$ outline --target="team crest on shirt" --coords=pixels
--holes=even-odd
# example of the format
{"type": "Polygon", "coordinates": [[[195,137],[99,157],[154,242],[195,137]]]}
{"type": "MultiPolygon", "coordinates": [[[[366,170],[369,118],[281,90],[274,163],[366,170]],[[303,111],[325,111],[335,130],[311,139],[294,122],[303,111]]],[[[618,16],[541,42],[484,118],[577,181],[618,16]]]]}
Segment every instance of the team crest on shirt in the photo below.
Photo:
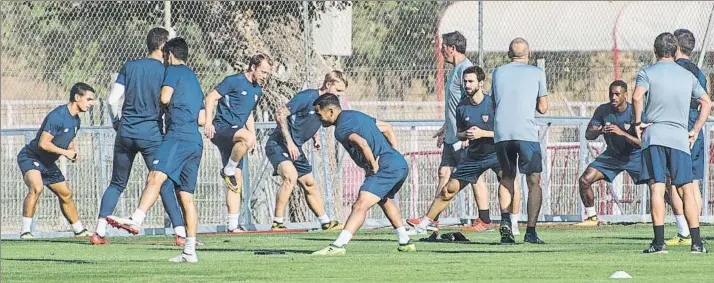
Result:
{"type": "Polygon", "coordinates": [[[629,123],[624,123],[625,130],[630,130],[631,126],[631,124],[629,123]]]}
{"type": "Polygon", "coordinates": [[[39,167],[39,163],[36,161],[34,163],[33,161],[33,165],[36,167],[39,167]]]}
{"type": "Polygon", "coordinates": [[[241,90],[241,95],[243,95],[243,96],[247,95],[247,91],[243,90],[242,92],[241,90]]]}
{"type": "Polygon", "coordinates": [[[482,119],[484,123],[488,122],[489,118],[489,115],[482,115],[482,119]]]}

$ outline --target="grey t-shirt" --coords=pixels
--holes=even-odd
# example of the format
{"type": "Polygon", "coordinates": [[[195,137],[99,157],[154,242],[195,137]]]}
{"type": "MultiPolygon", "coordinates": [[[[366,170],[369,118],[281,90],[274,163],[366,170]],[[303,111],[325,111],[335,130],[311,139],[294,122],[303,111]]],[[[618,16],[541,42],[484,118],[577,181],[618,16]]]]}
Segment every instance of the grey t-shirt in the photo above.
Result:
{"type": "Polygon", "coordinates": [[[459,141],[456,135],[456,109],[464,95],[463,78],[463,71],[474,64],[468,59],[466,59],[454,66],[447,78],[444,103],[445,101],[445,118],[446,122],[445,143],[449,144],[453,144],[459,141]]]}
{"type": "Polygon", "coordinates": [[[494,138],[496,143],[513,140],[535,142],[539,142],[535,118],[536,104],[539,97],[547,96],[545,70],[523,63],[513,62],[494,69],[492,76],[492,97],[495,103],[494,138]]]}
{"type": "Polygon", "coordinates": [[[647,89],[644,100],[644,108],[642,116],[642,123],[653,123],[644,130],[642,138],[642,149],[654,145],[668,147],[690,154],[688,139],[688,122],[690,103],[691,99],[697,99],[706,94],[699,81],[692,73],[673,62],[658,62],[642,70],[637,74],[636,85],[647,89]]]}

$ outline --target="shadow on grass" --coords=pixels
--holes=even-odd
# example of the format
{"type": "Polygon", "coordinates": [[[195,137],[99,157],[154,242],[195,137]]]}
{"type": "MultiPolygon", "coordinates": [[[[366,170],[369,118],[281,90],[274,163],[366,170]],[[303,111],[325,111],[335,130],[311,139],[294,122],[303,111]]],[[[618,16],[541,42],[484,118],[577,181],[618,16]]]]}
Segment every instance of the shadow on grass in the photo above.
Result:
{"type": "MultiPolygon", "coordinates": [[[[235,248],[199,248],[200,253],[209,252],[262,252],[272,254],[278,254],[282,252],[286,254],[290,253],[295,254],[311,254],[316,250],[307,250],[285,249],[253,249],[245,248],[247,249],[235,248]]],[[[162,248],[153,248],[150,250],[169,250],[174,251],[177,249],[162,248]]]]}
{"type": "Polygon", "coordinates": [[[471,250],[465,251],[462,250],[458,251],[425,251],[430,253],[453,254],[469,253],[480,254],[517,254],[540,253],[553,253],[564,252],[566,251],[550,250],[545,251],[541,250],[520,250],[516,251],[502,250],[475,251],[471,250]]]}
{"type": "Polygon", "coordinates": [[[69,264],[96,264],[97,262],[92,261],[78,260],[74,260],[54,259],[32,258],[5,258],[2,260],[10,261],[31,262],[53,262],[69,264]]]}
{"type": "Polygon", "coordinates": [[[651,241],[652,239],[652,237],[623,237],[615,236],[609,237],[601,236],[597,236],[595,237],[591,237],[594,239],[610,239],[629,240],[647,241],[651,241]]]}

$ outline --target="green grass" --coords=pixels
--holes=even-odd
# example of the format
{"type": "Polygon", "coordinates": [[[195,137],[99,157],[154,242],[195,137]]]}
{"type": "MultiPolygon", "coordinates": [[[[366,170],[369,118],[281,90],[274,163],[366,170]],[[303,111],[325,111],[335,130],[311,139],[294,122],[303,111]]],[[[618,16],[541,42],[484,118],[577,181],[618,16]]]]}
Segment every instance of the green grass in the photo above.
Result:
{"type": "MultiPolygon", "coordinates": [[[[282,234],[199,236],[200,240],[207,244],[198,249],[200,262],[196,264],[172,264],[166,260],[180,253],[181,247],[172,246],[173,238],[155,236],[110,238],[111,246],[90,246],[87,239],[2,240],[2,282],[30,281],[39,282],[67,281],[72,282],[223,282],[229,281],[310,282],[324,281],[335,282],[435,282],[512,281],[584,282],[609,281],[609,274],[622,269],[639,281],[664,281],[671,278],[679,282],[706,282],[714,278],[714,254],[698,255],[689,253],[689,246],[669,247],[669,254],[645,255],[640,252],[647,247],[652,235],[650,225],[614,226],[593,228],[556,227],[539,229],[539,234],[547,245],[520,244],[516,246],[498,246],[498,232],[465,233],[473,243],[468,244],[416,242],[418,253],[397,253],[395,235],[388,229],[359,232],[349,245],[347,255],[339,257],[321,257],[308,254],[327,245],[336,237],[337,232],[317,232],[282,234]],[[254,255],[254,250],[284,250],[285,255],[254,255]]],[[[714,234],[712,226],[703,227],[702,235],[710,236],[714,234]]],[[[677,232],[675,226],[667,226],[668,236],[677,232]]],[[[425,236],[411,236],[415,240],[425,236]]],[[[517,241],[522,243],[522,234],[517,241]]]]}

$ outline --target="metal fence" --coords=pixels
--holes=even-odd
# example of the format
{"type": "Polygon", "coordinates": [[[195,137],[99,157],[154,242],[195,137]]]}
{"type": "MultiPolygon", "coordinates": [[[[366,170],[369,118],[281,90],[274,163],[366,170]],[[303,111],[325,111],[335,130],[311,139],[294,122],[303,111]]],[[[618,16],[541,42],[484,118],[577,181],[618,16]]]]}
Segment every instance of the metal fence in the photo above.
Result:
{"type": "MultiPolygon", "coordinates": [[[[602,139],[591,142],[584,141],[584,131],[589,119],[573,118],[539,117],[544,170],[542,181],[544,196],[541,221],[580,221],[581,207],[578,191],[578,178],[589,162],[604,149],[602,139]]],[[[423,121],[392,121],[398,136],[398,149],[405,157],[410,167],[409,178],[396,197],[404,217],[419,217],[425,213],[436,192],[437,172],[441,154],[431,136],[444,122],[436,120],[423,121]]],[[[81,129],[77,139],[79,162],[72,163],[63,158],[58,161],[70,184],[82,221],[93,226],[101,197],[110,180],[114,133],[110,128],[95,127],[81,129]]],[[[314,167],[313,171],[329,215],[343,222],[351,210],[351,205],[356,199],[364,175],[332,137],[331,127],[321,133],[323,149],[319,152],[306,145],[305,151],[314,167]]],[[[2,130],[0,137],[2,150],[0,203],[3,233],[19,233],[22,203],[27,190],[17,169],[16,154],[35,133],[34,129],[2,130]]],[[[264,227],[271,224],[276,194],[281,180],[272,176],[273,170],[264,154],[263,147],[259,146],[255,154],[246,156],[244,203],[241,219],[242,224],[260,224],[264,227]]],[[[611,184],[601,182],[593,185],[598,212],[606,221],[648,221],[648,190],[646,186],[635,186],[626,174],[622,174],[611,184]]],[[[225,225],[227,218],[224,202],[226,188],[218,173],[221,166],[220,157],[214,145],[205,140],[196,193],[200,225],[215,227],[225,225]]],[[[55,195],[45,192],[40,199],[35,231],[42,232],[68,231],[69,227],[60,212],[55,195]]],[[[141,158],[136,159],[129,184],[118,205],[115,214],[128,215],[137,207],[147,172],[141,158]]],[[[475,218],[477,211],[471,190],[464,190],[441,217],[452,223],[475,218]]],[[[317,225],[316,218],[307,207],[300,190],[295,188],[288,214],[290,224],[317,225]]],[[[710,187],[711,181],[711,165],[703,184],[704,199],[703,216],[711,217],[714,200],[710,187]]],[[[498,220],[497,182],[494,174],[490,171],[487,175],[491,213],[498,220]]],[[[164,228],[164,215],[162,205],[154,205],[145,222],[145,227],[164,228]]],[[[257,127],[260,144],[264,143],[274,127],[273,123],[259,123],[257,127]]],[[[375,207],[368,216],[370,225],[384,224],[382,211],[375,207]]],[[[706,125],[706,148],[710,146],[712,123],[706,125]]],[[[527,196],[527,188],[521,179],[523,193],[527,196]]],[[[525,197],[520,210],[525,214],[525,197]]]]}

